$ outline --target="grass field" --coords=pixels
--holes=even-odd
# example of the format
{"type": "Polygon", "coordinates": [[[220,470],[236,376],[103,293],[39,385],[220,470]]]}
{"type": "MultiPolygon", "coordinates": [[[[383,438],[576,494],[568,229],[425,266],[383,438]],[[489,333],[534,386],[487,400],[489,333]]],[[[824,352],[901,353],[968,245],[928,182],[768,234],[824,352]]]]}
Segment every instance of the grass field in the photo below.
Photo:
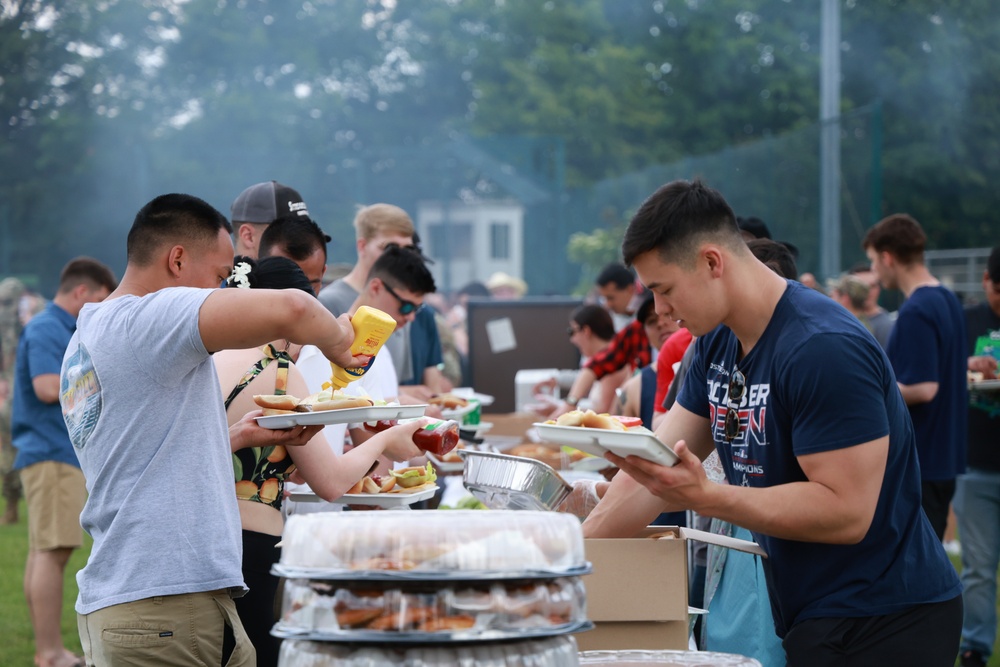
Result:
{"type": "MultiPolygon", "coordinates": [[[[28,545],[26,515],[22,502],[20,523],[13,525],[0,525],[0,554],[4,554],[0,562],[0,626],[3,630],[3,638],[0,642],[0,667],[32,667],[34,651],[32,630],[23,593],[23,577],[28,545]]],[[[77,593],[75,572],[83,567],[90,552],[91,540],[86,534],[84,547],[75,551],[68,566],[65,581],[63,619],[62,623],[64,644],[71,651],[80,654],[81,650],[73,607],[77,593]]],[[[1000,640],[999,638],[988,666],[1000,667],[1000,640]]],[[[958,569],[960,565],[957,557],[952,557],[952,561],[958,569]]]]}
{"type": "MultiPolygon", "coordinates": [[[[4,667],[32,667],[34,654],[33,633],[23,592],[23,577],[28,547],[26,513],[22,502],[19,523],[14,525],[0,525],[0,582],[0,626],[3,630],[3,638],[0,642],[0,664],[4,667]]],[[[84,548],[75,551],[67,568],[64,585],[64,606],[62,619],[63,641],[69,650],[81,655],[81,649],[73,606],[77,593],[75,574],[85,563],[90,551],[90,537],[85,535],[84,548]]]]}

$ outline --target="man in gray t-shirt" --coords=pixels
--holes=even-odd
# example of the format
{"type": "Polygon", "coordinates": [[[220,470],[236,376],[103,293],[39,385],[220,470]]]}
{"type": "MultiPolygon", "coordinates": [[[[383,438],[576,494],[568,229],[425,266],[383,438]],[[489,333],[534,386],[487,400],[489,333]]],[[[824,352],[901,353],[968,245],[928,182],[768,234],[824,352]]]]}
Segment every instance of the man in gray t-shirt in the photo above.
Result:
{"type": "Polygon", "coordinates": [[[231,596],[243,594],[240,518],[233,489],[232,451],[244,447],[304,445],[322,426],[275,431],[257,427],[251,412],[229,430],[211,354],[222,349],[244,349],[282,338],[316,345],[326,357],[351,368],[368,360],[349,355],[354,333],[347,318],[335,318],[309,294],[296,290],[213,289],[231,276],[233,261],[232,227],[222,215],[203,200],[176,193],[155,198],[139,211],[128,235],[126,271],[118,288],[101,304],[85,306],[65,354],[60,375],[60,405],[90,494],[80,522],[95,541],[88,564],[79,573],[78,624],[87,664],[253,665],[255,653],[240,623],[231,596]]]}

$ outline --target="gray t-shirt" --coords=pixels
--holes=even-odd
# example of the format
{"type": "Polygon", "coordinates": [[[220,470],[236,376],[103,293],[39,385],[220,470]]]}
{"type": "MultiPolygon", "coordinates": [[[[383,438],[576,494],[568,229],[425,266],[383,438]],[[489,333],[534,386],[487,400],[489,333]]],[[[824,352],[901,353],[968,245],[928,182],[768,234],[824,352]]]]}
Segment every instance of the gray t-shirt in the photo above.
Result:
{"type": "MultiPolygon", "coordinates": [[[[322,288],[318,296],[321,303],[332,313],[336,316],[349,312],[359,294],[354,288],[341,278],[322,288]]],[[[385,347],[390,349],[399,382],[404,382],[413,377],[413,371],[412,356],[409,351],[408,326],[395,331],[385,343],[385,347]]]]}
{"type": "Polygon", "coordinates": [[[112,605],[153,597],[237,587],[243,590],[241,534],[226,416],[216,370],[198,331],[199,309],[212,290],[173,287],[141,297],[127,296],[84,307],[62,363],[60,400],[70,436],[87,482],[88,498],[80,522],[95,541],[87,565],[76,575],[80,590],[75,611],[84,615],[112,605]]]}

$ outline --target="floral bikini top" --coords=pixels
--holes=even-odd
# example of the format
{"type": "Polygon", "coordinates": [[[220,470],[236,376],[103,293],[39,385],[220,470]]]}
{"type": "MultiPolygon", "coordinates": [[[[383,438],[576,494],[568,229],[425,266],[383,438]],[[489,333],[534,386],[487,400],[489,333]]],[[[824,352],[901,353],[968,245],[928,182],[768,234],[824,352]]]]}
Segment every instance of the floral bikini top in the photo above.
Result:
{"type": "MultiPolygon", "coordinates": [[[[296,468],[285,447],[278,446],[244,448],[232,453],[233,460],[236,495],[238,499],[253,501],[268,505],[280,511],[282,504],[285,480],[296,468]]],[[[274,395],[284,395],[287,390],[287,379],[288,369],[291,359],[286,351],[276,349],[271,343],[261,349],[265,356],[255,363],[242,377],[225,401],[227,411],[230,404],[251,381],[273,361],[278,363],[274,395]]]]}

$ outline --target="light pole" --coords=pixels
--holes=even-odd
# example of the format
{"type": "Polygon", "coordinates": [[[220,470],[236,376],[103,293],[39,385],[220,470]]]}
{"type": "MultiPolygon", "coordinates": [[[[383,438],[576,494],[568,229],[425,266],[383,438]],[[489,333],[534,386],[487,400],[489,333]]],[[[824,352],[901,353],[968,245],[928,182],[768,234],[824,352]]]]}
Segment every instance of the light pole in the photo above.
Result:
{"type": "Polygon", "coordinates": [[[823,279],[833,276],[841,271],[840,179],[840,15],[839,0],[823,0],[821,20],[820,120],[821,124],[820,153],[820,272],[823,279]]]}

